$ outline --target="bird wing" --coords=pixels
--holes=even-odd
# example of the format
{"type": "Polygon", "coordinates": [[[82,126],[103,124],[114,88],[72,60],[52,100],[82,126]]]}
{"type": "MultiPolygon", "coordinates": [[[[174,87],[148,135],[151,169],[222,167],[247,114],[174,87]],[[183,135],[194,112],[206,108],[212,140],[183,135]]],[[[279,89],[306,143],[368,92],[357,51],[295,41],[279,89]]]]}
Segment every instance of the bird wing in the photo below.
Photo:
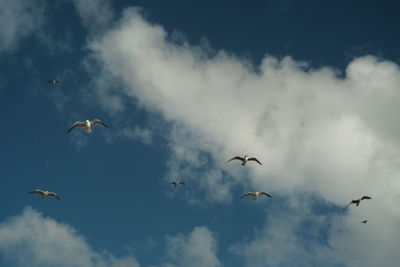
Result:
{"type": "Polygon", "coordinates": [[[240,197],[241,199],[247,196],[253,195],[255,193],[251,192],[249,192],[244,194],[240,197]]]}
{"type": "Polygon", "coordinates": [[[74,129],[74,128],[78,127],[82,127],[86,124],[84,122],[80,122],[79,121],[75,122],[68,130],[67,133],[68,133],[74,129]]]}
{"type": "Polygon", "coordinates": [[[373,199],[371,197],[367,196],[363,196],[361,199],[361,200],[368,199],[373,199]]]}
{"type": "Polygon", "coordinates": [[[32,193],[30,194],[34,193],[37,193],[42,194],[45,192],[43,190],[37,189],[38,190],[34,190],[28,193],[32,193]]]}
{"type": "Polygon", "coordinates": [[[93,120],[89,123],[93,126],[97,124],[100,124],[108,128],[110,127],[108,126],[104,123],[98,119],[95,119],[93,120]]]}
{"type": "Polygon", "coordinates": [[[58,199],[59,201],[60,199],[60,198],[57,194],[53,192],[49,192],[48,195],[51,196],[52,196],[58,199]]]}
{"type": "Polygon", "coordinates": [[[271,198],[273,197],[269,194],[265,192],[260,192],[260,195],[265,195],[271,198]]]}
{"type": "Polygon", "coordinates": [[[249,158],[248,161],[255,161],[261,165],[263,164],[256,158],[254,157],[251,158],[249,158]]]}
{"type": "Polygon", "coordinates": [[[179,184],[185,185],[185,182],[180,181],[179,184]]]}
{"type": "Polygon", "coordinates": [[[234,157],[227,161],[228,162],[229,162],[236,159],[237,160],[241,160],[242,161],[245,159],[239,156],[235,156],[237,157],[234,157]]]}
{"type": "Polygon", "coordinates": [[[351,206],[349,205],[354,204],[358,202],[357,200],[353,200],[346,206],[351,206]]]}

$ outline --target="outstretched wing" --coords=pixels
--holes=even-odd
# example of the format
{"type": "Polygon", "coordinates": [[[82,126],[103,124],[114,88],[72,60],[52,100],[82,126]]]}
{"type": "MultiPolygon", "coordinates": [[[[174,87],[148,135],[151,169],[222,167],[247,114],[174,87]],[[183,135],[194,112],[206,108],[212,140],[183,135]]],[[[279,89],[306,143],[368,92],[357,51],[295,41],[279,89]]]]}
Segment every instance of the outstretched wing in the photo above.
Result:
{"type": "Polygon", "coordinates": [[[28,193],[32,193],[30,194],[34,193],[37,193],[42,194],[45,192],[43,190],[37,189],[38,190],[34,190],[28,193]]]}
{"type": "Polygon", "coordinates": [[[254,157],[251,158],[249,158],[248,161],[255,161],[261,165],[263,164],[256,158],[254,157]]]}
{"type": "Polygon", "coordinates": [[[48,195],[48,196],[52,196],[58,199],[59,201],[60,199],[60,198],[57,194],[53,192],[49,192],[48,195]]]}
{"type": "Polygon", "coordinates": [[[265,192],[260,192],[260,195],[265,195],[271,198],[273,197],[269,194],[265,192]]]}
{"type": "Polygon", "coordinates": [[[182,185],[185,185],[185,182],[179,181],[178,183],[182,185]]]}
{"type": "Polygon", "coordinates": [[[368,199],[373,199],[371,197],[367,196],[363,196],[361,199],[361,200],[368,199]]]}
{"type": "Polygon", "coordinates": [[[346,206],[350,206],[351,204],[355,204],[359,202],[357,200],[353,200],[346,206]]]}
{"type": "Polygon", "coordinates": [[[78,127],[82,127],[86,124],[84,122],[80,122],[79,121],[75,122],[68,130],[67,133],[68,133],[74,129],[74,128],[78,127]]]}
{"type": "Polygon", "coordinates": [[[241,199],[247,196],[250,196],[254,194],[251,192],[249,192],[244,194],[239,198],[241,199]]]}
{"type": "Polygon", "coordinates": [[[110,127],[108,126],[104,123],[98,119],[95,119],[90,122],[91,126],[93,126],[97,124],[100,124],[108,128],[110,127]]]}
{"type": "Polygon", "coordinates": [[[228,162],[232,161],[233,160],[238,160],[242,161],[245,159],[239,156],[235,156],[237,157],[234,157],[227,161],[228,162]]]}

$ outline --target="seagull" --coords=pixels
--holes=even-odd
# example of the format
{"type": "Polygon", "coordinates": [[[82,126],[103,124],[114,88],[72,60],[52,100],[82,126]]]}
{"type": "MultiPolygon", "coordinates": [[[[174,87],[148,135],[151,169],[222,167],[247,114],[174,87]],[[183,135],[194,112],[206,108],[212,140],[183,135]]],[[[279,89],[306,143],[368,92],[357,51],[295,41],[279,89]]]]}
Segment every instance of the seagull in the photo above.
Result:
{"type": "Polygon", "coordinates": [[[273,197],[269,194],[265,192],[249,192],[244,194],[240,197],[241,199],[247,196],[252,196],[254,201],[255,200],[256,200],[258,196],[262,195],[266,195],[267,197],[271,198],[273,197]]]}
{"type": "Polygon", "coordinates": [[[38,189],[30,192],[29,193],[33,194],[31,193],[36,193],[41,194],[41,199],[43,199],[47,197],[48,196],[52,196],[58,199],[59,201],[60,199],[60,198],[56,193],[42,190],[38,189]]]}
{"type": "Polygon", "coordinates": [[[60,81],[56,80],[49,80],[48,83],[55,84],[60,83],[60,81]]]}
{"type": "Polygon", "coordinates": [[[236,156],[226,162],[229,162],[233,160],[238,160],[242,161],[242,163],[241,165],[245,166],[244,165],[249,161],[255,161],[261,165],[263,164],[256,158],[255,157],[249,158],[248,155],[243,156],[245,157],[236,156]]]}
{"type": "Polygon", "coordinates": [[[87,134],[91,133],[91,127],[95,125],[100,124],[108,128],[108,126],[104,123],[101,121],[97,119],[95,119],[91,121],[87,120],[84,122],[80,122],[78,121],[73,124],[69,129],[67,132],[68,133],[74,129],[74,128],[79,127],[85,127],[85,130],[87,134]]]}
{"type": "Polygon", "coordinates": [[[372,199],[372,198],[368,196],[364,196],[360,198],[355,200],[353,200],[346,206],[350,206],[352,204],[356,204],[356,206],[359,206],[360,202],[365,199],[372,199]]]}
{"type": "Polygon", "coordinates": [[[177,187],[179,185],[185,185],[185,183],[181,181],[173,181],[169,183],[171,184],[175,187],[177,187]]]}
{"type": "Polygon", "coordinates": [[[365,220],[361,221],[361,223],[365,224],[369,221],[368,220],[365,220]]]}

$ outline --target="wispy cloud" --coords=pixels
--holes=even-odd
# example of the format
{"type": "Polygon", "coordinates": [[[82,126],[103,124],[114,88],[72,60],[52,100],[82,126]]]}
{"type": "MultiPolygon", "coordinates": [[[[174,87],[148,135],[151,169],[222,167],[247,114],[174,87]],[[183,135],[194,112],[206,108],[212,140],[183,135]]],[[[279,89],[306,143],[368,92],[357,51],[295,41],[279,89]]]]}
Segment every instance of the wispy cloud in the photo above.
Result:
{"type": "Polygon", "coordinates": [[[0,3],[0,24],[2,25],[2,29],[0,33],[0,52],[10,52],[17,48],[19,41],[33,32],[39,29],[44,23],[44,5],[43,1],[31,0],[2,0],[0,3]]]}
{"type": "Polygon", "coordinates": [[[151,144],[153,136],[153,134],[151,130],[146,128],[142,128],[138,126],[134,126],[136,127],[128,127],[121,130],[121,135],[125,137],[140,141],[148,145],[151,144]]]}
{"type": "Polygon", "coordinates": [[[107,29],[113,18],[114,14],[113,10],[111,7],[111,2],[108,0],[74,0],[75,7],[77,11],[80,16],[84,26],[88,28],[90,32],[95,33],[101,32],[103,30],[107,29]]]}
{"type": "Polygon", "coordinates": [[[83,236],[77,233],[75,229],[66,224],[58,222],[53,219],[45,217],[43,215],[31,208],[26,208],[22,214],[11,218],[0,224],[0,253],[5,261],[16,266],[61,266],[100,267],[104,266],[123,267],[140,267],[133,256],[128,256],[121,258],[116,258],[110,253],[95,251],[86,241],[83,236]]]}

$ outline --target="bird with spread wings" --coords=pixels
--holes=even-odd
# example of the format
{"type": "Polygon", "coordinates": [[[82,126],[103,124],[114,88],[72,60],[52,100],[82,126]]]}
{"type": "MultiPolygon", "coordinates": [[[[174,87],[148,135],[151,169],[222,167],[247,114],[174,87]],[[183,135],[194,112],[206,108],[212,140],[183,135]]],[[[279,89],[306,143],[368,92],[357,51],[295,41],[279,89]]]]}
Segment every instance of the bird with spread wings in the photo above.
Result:
{"type": "Polygon", "coordinates": [[[60,199],[59,195],[53,192],[46,191],[39,189],[35,189],[37,190],[34,190],[28,193],[34,194],[33,193],[41,194],[39,195],[41,195],[41,199],[43,199],[49,196],[55,197],[56,199],[60,200],[60,199]]]}
{"type": "Polygon", "coordinates": [[[245,157],[236,156],[227,161],[228,162],[232,161],[233,160],[238,160],[242,161],[242,163],[241,165],[245,166],[244,165],[249,161],[254,161],[260,164],[261,166],[262,164],[257,158],[253,157],[249,158],[248,155],[243,156],[245,157]]]}
{"type": "Polygon", "coordinates": [[[362,197],[351,201],[347,206],[350,206],[352,204],[356,204],[356,206],[360,206],[359,205],[362,200],[368,199],[372,199],[372,198],[368,196],[364,196],[362,197]]]}
{"type": "Polygon", "coordinates": [[[249,192],[244,194],[240,197],[241,199],[247,196],[252,196],[253,198],[253,200],[255,200],[261,195],[265,195],[270,198],[271,198],[273,197],[269,194],[265,192],[249,192]]]}
{"type": "Polygon", "coordinates": [[[100,120],[99,119],[95,119],[91,121],[87,120],[83,122],[78,121],[73,124],[68,130],[67,133],[71,132],[74,128],[79,127],[84,127],[87,134],[91,133],[91,127],[99,124],[104,126],[105,127],[109,128],[109,126],[108,126],[100,120]]]}
{"type": "Polygon", "coordinates": [[[171,184],[175,187],[177,187],[179,185],[185,185],[185,183],[181,181],[173,181],[169,183],[171,184]]]}

